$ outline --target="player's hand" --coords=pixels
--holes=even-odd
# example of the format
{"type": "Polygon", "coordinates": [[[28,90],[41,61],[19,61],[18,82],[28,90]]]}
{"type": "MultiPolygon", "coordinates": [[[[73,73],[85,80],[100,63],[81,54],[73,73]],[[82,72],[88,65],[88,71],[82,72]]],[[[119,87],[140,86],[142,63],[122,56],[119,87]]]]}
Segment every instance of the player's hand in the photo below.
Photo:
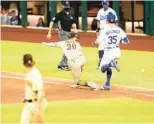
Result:
{"type": "Polygon", "coordinates": [[[47,39],[49,39],[50,40],[52,35],[50,34],[52,33],[48,33],[47,35],[47,39]]]}
{"type": "Polygon", "coordinates": [[[40,116],[40,112],[39,109],[35,108],[34,110],[33,108],[31,121],[34,123],[35,121],[35,123],[38,122],[40,116]]]}
{"type": "Polygon", "coordinates": [[[95,46],[97,44],[95,42],[91,42],[93,43],[91,44],[95,46]]]}
{"type": "Polygon", "coordinates": [[[78,30],[76,29],[75,28],[74,33],[78,34],[78,30]]]}
{"type": "Polygon", "coordinates": [[[44,45],[48,44],[46,42],[42,42],[43,46],[44,45]]]}

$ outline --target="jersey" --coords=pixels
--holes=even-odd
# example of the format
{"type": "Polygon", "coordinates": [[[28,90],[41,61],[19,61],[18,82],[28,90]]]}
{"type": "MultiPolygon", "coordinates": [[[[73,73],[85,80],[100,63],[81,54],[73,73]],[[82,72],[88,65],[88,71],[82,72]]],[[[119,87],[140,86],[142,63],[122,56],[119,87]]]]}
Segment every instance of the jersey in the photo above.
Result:
{"type": "Polygon", "coordinates": [[[108,27],[107,27],[103,30],[101,30],[100,34],[97,40],[99,42],[97,43],[102,43],[104,46],[104,48],[114,48],[119,47],[120,41],[122,41],[122,43],[127,43],[125,44],[129,43],[126,33],[119,27],[115,25],[108,25],[108,27]]]}
{"type": "Polygon", "coordinates": [[[52,21],[55,23],[60,22],[58,24],[58,28],[65,31],[70,32],[72,27],[72,24],[76,23],[76,19],[75,18],[69,11],[68,15],[66,12],[62,11],[58,13],[57,13],[55,17],[53,17],[52,21]]]}
{"type": "Polygon", "coordinates": [[[111,8],[109,6],[108,10],[104,11],[104,9],[103,8],[98,11],[97,16],[97,20],[101,21],[100,22],[100,27],[101,29],[104,28],[105,24],[106,26],[107,20],[107,16],[109,12],[112,12],[116,17],[115,21],[116,20],[117,22],[118,18],[116,12],[111,8]]]}
{"type": "Polygon", "coordinates": [[[41,75],[38,69],[34,67],[33,67],[31,71],[26,75],[26,79],[24,80],[26,80],[25,85],[25,98],[26,100],[33,99],[31,100],[37,99],[37,93],[36,92],[40,90],[44,90],[44,85],[43,84],[41,75]]]}
{"type": "Polygon", "coordinates": [[[49,46],[55,46],[61,48],[69,61],[71,61],[81,56],[83,56],[84,58],[82,51],[81,45],[79,44],[80,43],[71,39],[63,41],[52,43],[48,43],[49,46]]]}

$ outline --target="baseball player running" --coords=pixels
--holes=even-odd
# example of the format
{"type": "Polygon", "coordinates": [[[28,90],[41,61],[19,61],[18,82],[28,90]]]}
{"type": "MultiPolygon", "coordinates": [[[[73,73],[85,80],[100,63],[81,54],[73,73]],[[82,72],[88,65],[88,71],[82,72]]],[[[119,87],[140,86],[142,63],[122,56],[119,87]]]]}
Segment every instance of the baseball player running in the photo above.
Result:
{"type": "Polygon", "coordinates": [[[28,54],[25,54],[23,57],[23,64],[27,73],[25,80],[25,92],[24,107],[22,112],[21,119],[20,123],[23,124],[27,124],[31,122],[36,123],[40,123],[44,122],[44,112],[47,106],[47,101],[45,97],[44,86],[43,82],[42,81],[41,75],[39,71],[35,66],[35,62],[33,60],[32,55],[28,54]]]}
{"type": "Polygon", "coordinates": [[[99,89],[110,90],[110,82],[112,74],[112,70],[111,67],[115,68],[119,73],[120,69],[116,60],[120,58],[121,54],[119,46],[121,42],[128,45],[129,41],[125,33],[121,28],[116,25],[115,26],[116,17],[114,13],[109,12],[109,14],[107,16],[108,27],[107,27],[103,30],[101,32],[99,36],[96,41],[93,42],[97,44],[98,44],[103,42],[104,50],[104,55],[101,61],[100,65],[100,69],[102,73],[105,73],[106,71],[106,75],[107,79],[106,82],[103,87],[98,87],[95,85],[91,85],[92,88],[97,89],[97,88],[99,89]]]}
{"type": "Polygon", "coordinates": [[[78,41],[77,43],[77,34],[73,32],[72,31],[69,35],[69,39],[64,41],[55,42],[51,43],[42,42],[42,44],[53,47],[56,47],[61,48],[68,59],[69,64],[69,68],[70,68],[74,83],[71,87],[75,88],[79,87],[80,83],[80,79],[82,71],[82,68],[85,62],[85,57],[83,56],[82,49],[79,43],[78,41]]]}
{"type": "MultiPolygon", "coordinates": [[[[61,12],[57,13],[55,17],[54,17],[50,23],[49,30],[47,36],[48,39],[51,39],[51,34],[52,28],[54,23],[58,23],[58,27],[59,31],[58,34],[60,35],[58,35],[60,39],[60,41],[68,40],[68,36],[71,30],[72,27],[74,31],[75,32],[77,33],[76,25],[76,21],[75,17],[71,14],[69,10],[70,10],[70,6],[69,1],[64,1],[63,4],[63,10],[61,12]]],[[[57,67],[58,70],[63,70],[68,71],[69,69],[67,63],[67,58],[64,53],[63,56],[61,60],[61,61],[57,67]]]]}
{"type": "MultiPolygon", "coordinates": [[[[97,26],[96,33],[97,31],[97,35],[98,37],[102,29],[103,31],[107,25],[107,16],[109,12],[112,12],[115,16],[116,17],[115,21],[116,19],[115,23],[119,22],[118,21],[118,19],[116,13],[113,9],[109,7],[109,1],[105,0],[104,0],[101,2],[102,8],[98,11],[96,19],[99,20],[97,22],[97,26]]],[[[104,51],[104,47],[101,42],[99,45],[98,43],[98,54],[99,58],[98,67],[97,68],[99,69],[100,64],[102,57],[103,59],[104,51]]]]}

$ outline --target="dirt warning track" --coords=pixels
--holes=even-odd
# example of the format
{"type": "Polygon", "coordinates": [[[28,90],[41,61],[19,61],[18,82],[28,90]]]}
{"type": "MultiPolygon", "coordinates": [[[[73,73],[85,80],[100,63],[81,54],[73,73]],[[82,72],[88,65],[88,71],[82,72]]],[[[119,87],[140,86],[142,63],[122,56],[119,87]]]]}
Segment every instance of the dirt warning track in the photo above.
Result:
{"type": "MultiPolygon", "coordinates": [[[[109,98],[127,98],[136,99],[144,101],[149,101],[154,102],[154,90],[147,89],[143,88],[139,88],[126,86],[116,85],[112,85],[112,89],[109,91],[96,91],[92,90],[89,88],[71,88],[72,81],[70,80],[55,78],[43,78],[45,85],[45,89],[47,98],[49,101],[66,100],[75,100],[84,99],[109,98]]],[[[1,74],[2,88],[2,104],[13,103],[17,103],[22,102],[22,101],[24,98],[24,75],[19,73],[2,72],[1,74]]]]}

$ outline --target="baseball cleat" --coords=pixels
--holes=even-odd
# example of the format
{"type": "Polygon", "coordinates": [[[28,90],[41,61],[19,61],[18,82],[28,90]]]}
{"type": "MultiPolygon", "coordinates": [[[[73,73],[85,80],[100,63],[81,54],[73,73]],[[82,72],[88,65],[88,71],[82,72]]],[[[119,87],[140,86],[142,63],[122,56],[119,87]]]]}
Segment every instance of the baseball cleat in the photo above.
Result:
{"type": "Polygon", "coordinates": [[[108,86],[104,85],[102,89],[103,90],[110,90],[110,86],[108,86]]]}
{"type": "Polygon", "coordinates": [[[69,68],[66,66],[62,66],[62,68],[61,66],[62,70],[69,71],[69,68]]]}
{"type": "Polygon", "coordinates": [[[58,66],[57,69],[58,70],[60,71],[63,70],[61,66],[58,66]]]}
{"type": "Polygon", "coordinates": [[[78,88],[80,86],[78,84],[74,84],[70,86],[73,88],[78,88]]]}
{"type": "Polygon", "coordinates": [[[120,71],[120,69],[118,63],[114,60],[112,60],[111,63],[113,68],[115,68],[119,73],[120,71]]]}
{"type": "Polygon", "coordinates": [[[66,66],[59,66],[58,65],[57,70],[62,71],[60,70],[69,71],[69,68],[66,66]]]}
{"type": "Polygon", "coordinates": [[[97,66],[97,69],[100,69],[100,66],[97,66]]]}

